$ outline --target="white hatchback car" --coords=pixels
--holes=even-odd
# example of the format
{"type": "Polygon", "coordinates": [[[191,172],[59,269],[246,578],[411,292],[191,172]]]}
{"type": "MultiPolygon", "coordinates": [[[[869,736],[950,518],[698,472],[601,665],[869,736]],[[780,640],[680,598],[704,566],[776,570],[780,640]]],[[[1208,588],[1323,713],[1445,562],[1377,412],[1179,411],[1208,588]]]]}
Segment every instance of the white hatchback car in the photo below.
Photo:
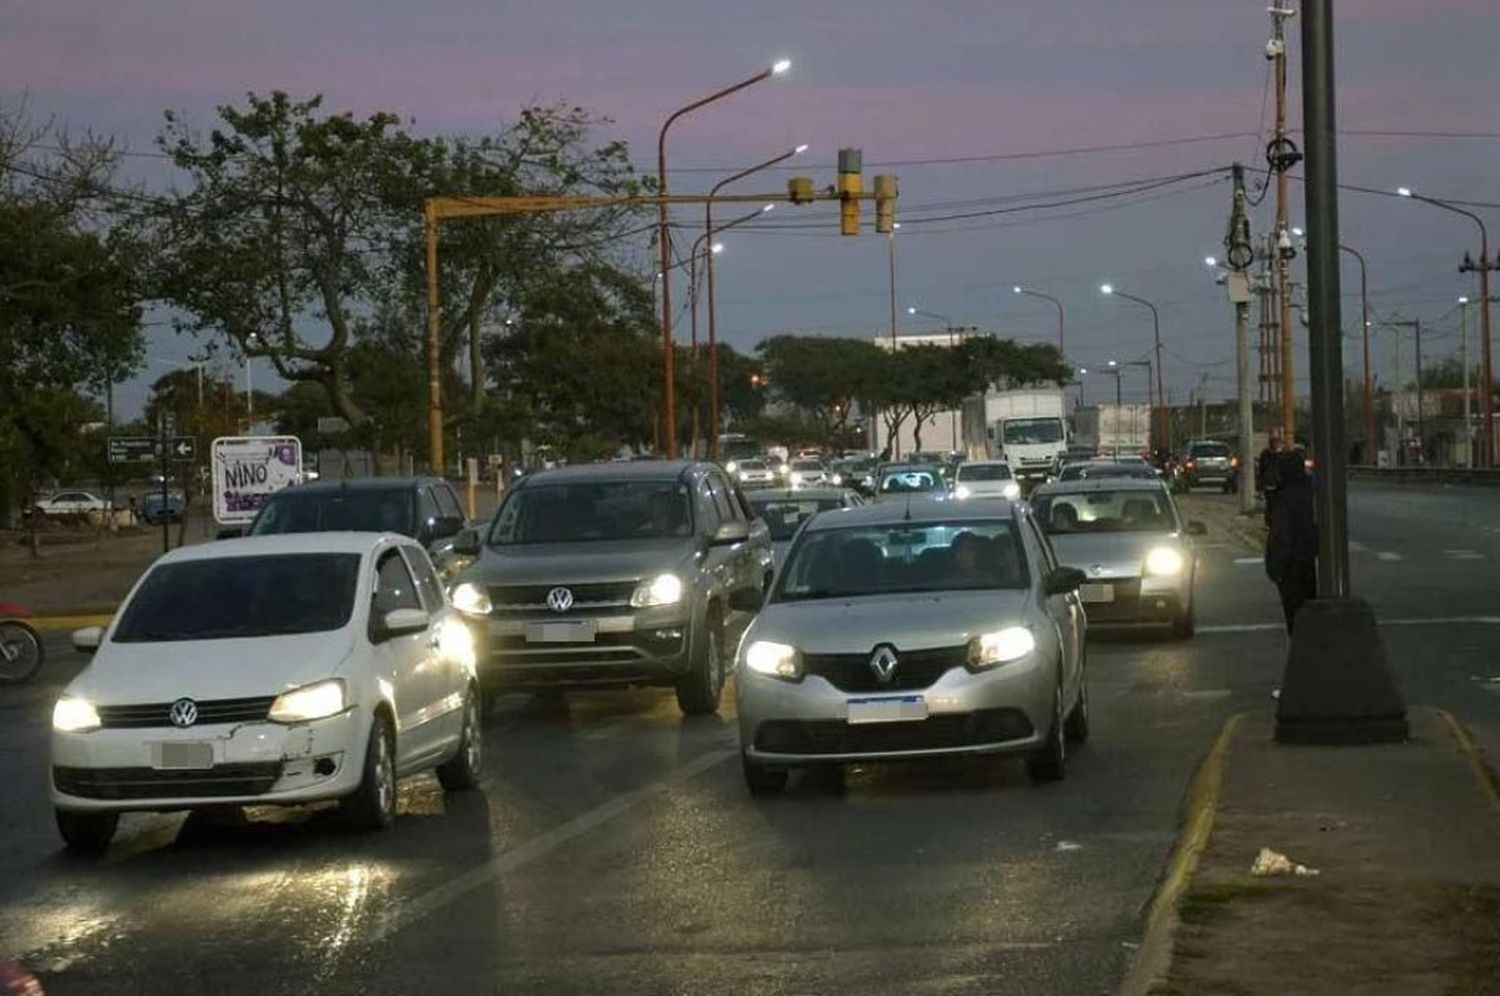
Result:
{"type": "Polygon", "coordinates": [[[301,804],[337,798],[349,823],[368,830],[390,826],[396,815],[396,778],[433,766],[446,789],[468,789],[477,783],[481,758],[480,711],[471,631],[451,607],[426,552],[412,539],[387,533],[321,533],[254,537],[184,548],[160,557],[138,582],[107,629],[89,628],[73,633],[74,646],[96,657],[66,688],[53,711],[51,794],[61,835],[71,850],[97,853],[107,849],[121,813],[230,805],[301,804]]]}

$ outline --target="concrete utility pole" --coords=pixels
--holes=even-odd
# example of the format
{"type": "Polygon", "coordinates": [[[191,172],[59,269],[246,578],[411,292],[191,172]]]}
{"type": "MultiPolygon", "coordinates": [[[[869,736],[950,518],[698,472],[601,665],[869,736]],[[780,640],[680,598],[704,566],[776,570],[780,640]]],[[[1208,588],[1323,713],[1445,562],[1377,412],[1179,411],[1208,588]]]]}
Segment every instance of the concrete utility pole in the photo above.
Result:
{"type": "Polygon", "coordinates": [[[1462,373],[1463,403],[1463,454],[1460,466],[1471,467],[1473,463],[1470,387],[1470,375],[1468,345],[1468,297],[1460,297],[1458,302],[1460,306],[1460,349],[1462,373]]]}
{"type": "Polygon", "coordinates": [[[1374,463],[1375,440],[1372,398],[1372,379],[1370,355],[1370,337],[1371,327],[1369,317],[1368,288],[1366,262],[1362,253],[1345,244],[1340,244],[1339,249],[1355,257],[1359,265],[1360,273],[1363,364],[1363,386],[1362,391],[1364,442],[1362,457],[1366,464],[1374,463]]]}
{"type": "Polygon", "coordinates": [[[1288,171],[1301,160],[1301,155],[1288,137],[1286,108],[1287,70],[1285,22],[1297,13],[1291,8],[1277,5],[1269,8],[1274,32],[1265,52],[1273,64],[1275,80],[1275,136],[1267,151],[1268,165],[1276,177],[1275,269],[1279,311],[1279,389],[1283,438],[1290,444],[1295,433],[1295,389],[1290,264],[1295,255],[1289,232],[1288,210],[1289,206],[1288,171]]]}
{"type": "Polygon", "coordinates": [[[1225,283],[1227,295],[1235,310],[1236,374],[1237,379],[1239,472],[1238,492],[1240,513],[1249,515],[1254,509],[1256,494],[1253,412],[1250,382],[1249,319],[1251,284],[1249,269],[1253,264],[1255,255],[1246,203],[1243,165],[1236,163],[1232,167],[1233,191],[1232,209],[1225,245],[1227,250],[1225,283]]]}

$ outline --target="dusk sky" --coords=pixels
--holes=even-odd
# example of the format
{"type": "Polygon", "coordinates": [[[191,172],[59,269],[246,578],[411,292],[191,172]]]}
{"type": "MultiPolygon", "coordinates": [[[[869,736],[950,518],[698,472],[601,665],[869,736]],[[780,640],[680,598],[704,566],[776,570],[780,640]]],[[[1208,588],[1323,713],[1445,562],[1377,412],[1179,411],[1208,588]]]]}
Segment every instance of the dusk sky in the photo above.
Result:
{"type": "MultiPolygon", "coordinates": [[[[1265,0],[931,0],[927,3],[643,0],[627,3],[334,0],[225,4],[193,0],[0,0],[0,98],[29,97],[31,111],[118,136],[135,152],[149,152],[166,107],[207,128],[215,105],[277,87],[300,97],[322,92],[330,109],[398,111],[420,132],[485,132],[529,104],[568,100],[614,121],[600,136],[627,138],[642,169],[654,170],[655,129],[672,109],[788,56],[793,71],[688,117],[673,129],[671,164],[729,171],[803,142],[812,145],[800,169],[830,184],[837,147],[863,148],[866,178],[885,170],[900,175],[899,292],[903,332],[933,329],[903,313],[908,303],[1026,341],[1053,337],[1056,317],[1047,302],[1016,298],[1010,286],[1027,283],[1067,303],[1069,359],[1086,367],[1148,355],[1150,313],[1097,292],[1102,280],[1161,304],[1173,400],[1203,381],[1211,398],[1233,393],[1233,314],[1202,260],[1220,249],[1230,198],[1228,183],[1196,180],[1143,195],[1066,208],[922,223],[919,218],[1004,207],[1003,198],[1225,167],[1236,158],[1258,167],[1269,26],[1265,0]],[[949,163],[910,161],[1064,150],[1228,133],[1235,137],[1126,151],[949,163]]],[[[1500,203],[1500,123],[1492,65],[1500,20],[1497,0],[1336,0],[1340,127],[1347,131],[1462,133],[1470,137],[1344,136],[1340,180],[1390,190],[1401,184],[1453,199],[1500,203]]],[[[839,238],[831,209],[779,206],[763,230],[729,233],[720,263],[720,331],[743,350],[771,332],[872,335],[887,328],[886,248],[867,215],[863,238],[839,238]],[[774,230],[777,224],[813,222],[822,227],[774,230]]],[[[1457,352],[1457,296],[1478,292],[1455,268],[1464,250],[1478,251],[1476,231],[1463,219],[1410,201],[1346,192],[1341,201],[1344,241],[1367,253],[1375,311],[1432,320],[1428,357],[1457,352]]],[[[196,345],[158,328],[149,353],[159,360],[182,360],[196,345]]],[[[158,187],[171,179],[160,160],[132,158],[128,174],[158,187]]],[[[1344,269],[1345,328],[1358,329],[1358,274],[1344,269]]],[[[1298,23],[1292,21],[1292,122],[1300,122],[1298,23]]],[[[719,172],[674,173],[673,190],[707,189],[719,172]]],[[[741,192],[782,190],[784,171],[741,184],[741,192]]],[[[1094,376],[1085,385],[1092,401],[1113,393],[1112,381],[1094,376]]],[[[122,410],[138,407],[145,391],[139,382],[120,393],[122,410]]],[[[1377,333],[1381,374],[1390,376],[1389,332],[1377,333]]],[[[1257,235],[1270,224],[1272,197],[1253,216],[1257,235]]],[[[1301,223],[1300,186],[1294,182],[1293,223],[1301,223]]],[[[1305,384],[1305,336],[1299,344],[1298,375],[1305,384]]],[[[1358,369],[1352,341],[1345,365],[1358,369]]]]}

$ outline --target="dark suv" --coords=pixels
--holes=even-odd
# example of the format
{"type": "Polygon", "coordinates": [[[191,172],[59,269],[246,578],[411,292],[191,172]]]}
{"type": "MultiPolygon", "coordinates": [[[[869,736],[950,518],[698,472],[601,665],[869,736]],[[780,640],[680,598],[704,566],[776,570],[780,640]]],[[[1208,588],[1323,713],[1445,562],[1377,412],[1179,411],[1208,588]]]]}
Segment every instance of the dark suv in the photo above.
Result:
{"type": "Polygon", "coordinates": [[[426,477],[404,477],[320,481],[287,488],[270,497],[245,532],[251,536],[328,531],[356,531],[391,532],[412,537],[425,546],[445,580],[468,562],[453,551],[453,537],[468,523],[453,487],[442,479],[426,477]]]}
{"type": "Polygon", "coordinates": [[[465,530],[454,543],[457,552],[479,558],[461,573],[452,591],[455,606],[477,621],[481,683],[488,701],[501,692],[654,686],[674,686],[681,710],[690,715],[716,712],[737,641],[750,616],[734,605],[757,604],[774,571],[770,532],[740,490],[716,464],[682,461],[649,461],[574,466],[539,472],[515,484],[485,531],[465,530]]]}
{"type": "Polygon", "coordinates": [[[1189,446],[1185,459],[1180,463],[1181,485],[1185,491],[1202,486],[1217,486],[1227,493],[1234,489],[1237,469],[1232,458],[1231,448],[1223,442],[1209,440],[1193,441],[1189,446]]]}

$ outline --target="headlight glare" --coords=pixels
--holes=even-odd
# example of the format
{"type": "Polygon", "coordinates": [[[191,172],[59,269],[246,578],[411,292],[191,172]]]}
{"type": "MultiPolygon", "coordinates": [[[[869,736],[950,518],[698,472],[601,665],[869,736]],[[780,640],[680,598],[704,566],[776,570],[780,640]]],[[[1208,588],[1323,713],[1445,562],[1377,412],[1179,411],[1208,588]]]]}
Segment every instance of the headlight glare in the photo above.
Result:
{"type": "Polygon", "coordinates": [[[1021,494],[1020,484],[1014,481],[1010,481],[1004,486],[1003,493],[1006,498],[1014,500],[1019,498],[1021,494]]]}
{"type": "Polygon", "coordinates": [[[58,699],[54,706],[52,723],[55,730],[66,732],[85,732],[100,728],[100,716],[94,706],[84,699],[67,696],[58,699]]]}
{"type": "Polygon", "coordinates": [[[470,582],[463,582],[452,588],[451,599],[454,607],[463,614],[473,616],[488,616],[492,610],[491,600],[487,592],[479,586],[470,582]]]}
{"type": "Polygon", "coordinates": [[[969,662],[972,667],[982,668],[991,667],[1018,660],[1032,653],[1036,646],[1036,640],[1030,629],[1022,626],[1013,626],[994,632],[978,634],[969,643],[969,662]]]}
{"type": "Polygon", "coordinates": [[[725,466],[725,470],[731,475],[736,473],[739,468],[738,462],[731,460],[725,466]]]}
{"type": "Polygon", "coordinates": [[[272,705],[268,715],[270,721],[280,723],[300,723],[326,718],[344,711],[346,704],[345,681],[336,678],[321,681],[288,691],[279,696],[272,705]]]}
{"type": "Polygon", "coordinates": [[[631,605],[636,608],[662,606],[675,604],[682,599],[683,586],[681,581],[675,574],[665,573],[637,586],[631,597],[631,605]]]}
{"type": "Polygon", "coordinates": [[[1184,566],[1184,559],[1178,551],[1169,547],[1157,547],[1148,552],[1145,562],[1145,569],[1148,574],[1160,576],[1172,576],[1180,573],[1184,566]]]}
{"type": "Polygon", "coordinates": [[[802,675],[800,656],[795,647],[775,642],[758,640],[751,643],[746,647],[744,655],[745,666],[750,670],[763,675],[789,680],[798,680],[802,675]]]}
{"type": "Polygon", "coordinates": [[[955,489],[954,493],[957,498],[962,499],[966,499],[970,497],[972,493],[971,489],[964,485],[958,485],[955,489]]]}

